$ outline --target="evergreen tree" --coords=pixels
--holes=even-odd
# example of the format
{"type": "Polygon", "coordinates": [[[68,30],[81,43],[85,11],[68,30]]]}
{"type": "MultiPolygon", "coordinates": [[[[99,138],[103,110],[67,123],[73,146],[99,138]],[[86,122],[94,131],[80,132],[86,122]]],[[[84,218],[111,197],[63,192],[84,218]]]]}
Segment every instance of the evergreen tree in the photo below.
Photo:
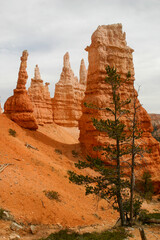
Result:
{"type": "Polygon", "coordinates": [[[135,167],[134,160],[136,155],[140,151],[138,146],[135,145],[135,139],[141,136],[138,132],[136,118],[136,106],[135,104],[133,117],[132,122],[130,129],[131,132],[127,133],[125,124],[121,119],[125,114],[126,118],[130,112],[128,109],[131,99],[121,100],[119,88],[124,84],[124,82],[130,81],[130,73],[127,73],[126,80],[122,80],[120,76],[117,72],[115,68],[110,68],[108,65],[106,68],[107,76],[105,79],[105,83],[109,85],[111,89],[112,96],[111,108],[108,107],[104,109],[98,107],[92,104],[85,103],[85,106],[91,108],[109,112],[112,117],[106,120],[98,120],[92,117],[92,121],[95,128],[101,132],[105,132],[110,139],[112,139],[112,143],[104,144],[104,146],[97,146],[93,150],[102,151],[103,159],[97,158],[93,158],[87,155],[87,161],[80,161],[75,165],[80,169],[89,167],[99,173],[99,176],[89,176],[79,175],[74,172],[69,171],[69,180],[77,184],[84,184],[86,188],[86,194],[95,194],[105,199],[114,199],[113,207],[117,209],[120,213],[121,225],[125,225],[128,217],[125,218],[125,213],[127,208],[123,206],[129,198],[126,192],[129,188],[132,196],[130,200],[130,212],[133,220],[133,191],[134,165],[135,167]],[[130,168],[131,176],[130,174],[131,184],[127,178],[128,177],[124,170],[126,166],[130,168]],[[124,159],[130,155],[129,161],[124,159]],[[103,160],[105,155],[105,163],[103,160]],[[110,164],[105,164],[108,162],[110,164]]]}

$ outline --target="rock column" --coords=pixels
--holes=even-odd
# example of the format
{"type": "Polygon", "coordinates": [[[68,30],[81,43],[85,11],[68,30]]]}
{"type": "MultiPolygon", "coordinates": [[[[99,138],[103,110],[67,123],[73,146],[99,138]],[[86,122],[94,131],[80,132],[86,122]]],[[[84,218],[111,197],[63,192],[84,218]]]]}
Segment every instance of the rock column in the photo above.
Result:
{"type": "Polygon", "coordinates": [[[25,86],[28,78],[27,71],[26,72],[28,53],[26,49],[22,54],[20,67],[18,77],[17,86],[15,90],[14,91],[14,95],[7,99],[4,106],[4,113],[8,115],[11,119],[12,120],[22,127],[34,130],[38,128],[38,126],[35,118],[33,114],[33,106],[28,95],[27,91],[25,86]]]}
{"type": "MultiPolygon", "coordinates": [[[[104,81],[106,74],[105,66],[115,67],[117,71],[121,76],[122,80],[127,78],[125,77],[129,70],[131,74],[131,79],[129,83],[124,83],[120,91],[121,99],[133,98],[134,84],[134,73],[133,58],[132,56],[133,50],[127,45],[125,37],[125,33],[122,32],[122,24],[114,24],[112,25],[107,25],[99,26],[97,30],[93,33],[92,38],[91,45],[87,47],[89,64],[87,82],[87,88],[85,94],[84,102],[94,104],[101,108],[105,108],[107,107],[112,108],[111,104],[112,100],[111,88],[104,81]]],[[[102,111],[85,108],[83,105],[82,112],[82,116],[79,122],[80,136],[79,140],[80,140],[83,152],[90,155],[95,156],[99,155],[97,152],[93,151],[93,147],[99,145],[103,145],[106,143],[112,141],[103,133],[101,133],[94,128],[91,119],[93,117],[104,120],[111,117],[107,111],[102,111]]],[[[142,145],[147,146],[152,150],[150,154],[146,154],[143,165],[147,158],[147,162],[148,166],[153,173],[155,178],[158,176],[154,170],[160,167],[160,151],[158,142],[151,136],[152,127],[149,115],[147,113],[144,108],[141,107],[139,112],[138,117],[141,127],[144,132],[142,139],[142,145]]],[[[122,119],[128,127],[129,123],[127,118],[122,119]]],[[[128,109],[132,109],[132,105],[130,104],[128,109]]]]}
{"type": "Polygon", "coordinates": [[[39,69],[38,65],[36,65],[33,79],[31,79],[31,85],[28,90],[28,93],[33,105],[34,111],[34,115],[39,125],[49,124],[53,122],[53,117],[52,104],[50,95],[48,87],[49,83],[45,83],[45,87],[43,84],[43,80],[41,78],[39,69]]]}
{"type": "Polygon", "coordinates": [[[83,71],[82,76],[82,81],[81,85],[78,81],[77,77],[75,77],[70,65],[69,58],[69,54],[68,52],[64,55],[63,62],[63,67],[59,82],[55,84],[55,94],[53,100],[53,114],[55,123],[56,123],[62,126],[69,127],[77,127],[78,125],[78,121],[81,116],[82,112],[81,106],[81,102],[84,96],[85,86],[85,85],[84,62],[82,67],[83,71]]]}

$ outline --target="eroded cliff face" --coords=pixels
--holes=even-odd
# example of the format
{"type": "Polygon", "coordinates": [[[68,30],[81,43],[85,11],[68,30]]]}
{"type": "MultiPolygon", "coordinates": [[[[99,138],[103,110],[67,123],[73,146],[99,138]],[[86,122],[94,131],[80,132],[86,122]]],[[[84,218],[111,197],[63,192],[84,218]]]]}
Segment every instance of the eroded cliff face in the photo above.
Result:
{"type": "Polygon", "coordinates": [[[160,114],[149,114],[151,118],[151,122],[153,127],[153,136],[158,137],[160,138],[160,114]]]}
{"type": "Polygon", "coordinates": [[[34,113],[34,115],[39,125],[49,124],[53,122],[53,118],[52,103],[49,90],[48,87],[49,83],[45,83],[45,85],[44,86],[43,81],[41,78],[39,69],[38,65],[36,65],[33,79],[31,79],[31,84],[28,90],[28,93],[33,105],[34,113]]]}
{"type": "Polygon", "coordinates": [[[71,68],[69,60],[69,53],[67,52],[64,56],[63,63],[63,67],[59,82],[55,84],[55,94],[53,100],[53,112],[54,122],[58,124],[59,125],[67,127],[77,127],[78,125],[78,121],[80,118],[82,114],[81,102],[84,97],[84,93],[86,88],[86,78],[87,72],[85,67],[84,60],[81,61],[80,76],[80,83],[78,82],[78,78],[74,76],[74,74],[71,68]]]}
{"type": "MultiPolygon", "coordinates": [[[[96,105],[101,108],[105,108],[107,107],[112,108],[111,104],[112,100],[111,88],[104,81],[106,74],[105,66],[115,67],[120,75],[122,80],[126,79],[126,75],[130,70],[131,76],[131,80],[128,82],[123,84],[120,90],[120,95],[122,100],[129,98],[133,100],[134,84],[134,70],[132,54],[134,50],[127,46],[125,35],[122,31],[122,24],[114,24],[112,25],[107,25],[99,26],[97,30],[93,33],[92,38],[91,45],[87,47],[89,64],[87,82],[87,87],[85,95],[83,102],[92,103],[96,105]]],[[[96,156],[99,154],[97,152],[93,151],[93,147],[99,145],[103,145],[111,140],[103,133],[101,133],[94,128],[91,119],[93,116],[98,119],[104,119],[111,118],[110,114],[106,111],[101,111],[87,108],[83,106],[82,111],[82,116],[79,122],[80,136],[79,140],[80,140],[83,151],[86,154],[92,154],[92,156],[96,156]]],[[[141,128],[144,132],[141,140],[142,144],[152,150],[150,154],[145,154],[145,158],[142,160],[144,165],[147,161],[147,166],[153,175],[154,180],[158,179],[158,171],[160,164],[160,154],[159,143],[151,136],[152,127],[150,118],[144,108],[140,107],[140,110],[138,114],[138,118],[141,125],[141,128]]],[[[127,118],[123,118],[123,120],[128,127],[130,123],[127,118]]],[[[132,115],[132,101],[128,107],[131,111],[132,115]]]]}
{"type": "Polygon", "coordinates": [[[22,127],[34,130],[38,128],[38,126],[35,118],[33,114],[33,107],[32,102],[31,102],[29,97],[25,86],[28,78],[27,71],[26,72],[28,53],[26,49],[22,54],[20,67],[19,71],[17,85],[15,90],[14,88],[14,95],[8,98],[4,105],[4,113],[8,115],[11,119],[12,120],[22,127]]]}

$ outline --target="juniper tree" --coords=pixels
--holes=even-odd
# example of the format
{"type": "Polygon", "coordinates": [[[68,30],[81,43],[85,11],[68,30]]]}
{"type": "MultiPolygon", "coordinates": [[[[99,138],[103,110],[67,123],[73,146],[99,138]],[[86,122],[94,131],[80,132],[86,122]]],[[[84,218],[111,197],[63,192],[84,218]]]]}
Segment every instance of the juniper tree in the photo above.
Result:
{"type": "MultiPolygon", "coordinates": [[[[79,175],[74,172],[69,171],[69,180],[77,184],[84,184],[86,188],[86,194],[95,194],[102,198],[107,199],[105,198],[113,199],[113,207],[119,211],[122,226],[126,223],[125,214],[125,209],[123,205],[126,201],[122,200],[126,198],[126,189],[130,189],[131,193],[131,186],[133,187],[134,167],[134,160],[138,149],[135,144],[135,139],[137,135],[136,115],[134,120],[134,113],[133,116],[132,123],[130,129],[131,133],[127,134],[125,123],[121,119],[125,114],[126,118],[130,112],[129,109],[129,105],[132,99],[121,100],[120,93],[120,88],[125,82],[130,81],[130,72],[128,72],[125,80],[122,80],[120,76],[117,72],[115,68],[110,68],[108,65],[106,68],[107,77],[105,79],[105,83],[109,85],[111,89],[112,97],[111,108],[108,107],[104,108],[100,108],[91,103],[89,104],[85,103],[85,106],[91,108],[109,112],[112,117],[111,119],[103,120],[104,119],[99,120],[92,118],[93,125],[98,131],[106,133],[107,136],[115,142],[113,143],[109,143],[102,146],[97,146],[93,149],[97,151],[102,151],[103,158],[94,158],[88,155],[86,161],[80,161],[75,165],[80,169],[89,167],[99,173],[99,175],[93,176],[89,176],[79,175]],[[129,167],[132,174],[130,175],[131,185],[127,178],[128,177],[124,170],[126,163],[128,163],[125,157],[129,155],[130,155],[129,167]]],[[[130,206],[130,211],[133,219],[133,194],[132,196],[130,206]]],[[[135,109],[135,107],[134,112],[136,114],[135,109]]]]}

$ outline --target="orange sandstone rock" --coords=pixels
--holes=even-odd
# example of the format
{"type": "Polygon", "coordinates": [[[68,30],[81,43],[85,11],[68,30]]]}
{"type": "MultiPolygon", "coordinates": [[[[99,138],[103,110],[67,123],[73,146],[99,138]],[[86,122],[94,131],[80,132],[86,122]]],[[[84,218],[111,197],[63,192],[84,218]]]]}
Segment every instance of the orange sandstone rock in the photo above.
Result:
{"type": "Polygon", "coordinates": [[[39,125],[43,125],[48,123],[52,123],[53,122],[53,118],[52,103],[48,87],[49,83],[45,83],[45,85],[43,85],[43,81],[41,78],[38,65],[36,65],[35,70],[34,77],[35,78],[31,79],[31,85],[29,89],[28,88],[28,93],[33,105],[34,111],[34,115],[39,125]]]}
{"type": "Polygon", "coordinates": [[[38,127],[36,120],[33,114],[33,107],[29,97],[25,86],[27,81],[28,76],[26,71],[28,54],[27,50],[26,50],[22,52],[21,62],[16,89],[14,89],[14,95],[8,98],[4,106],[4,113],[8,115],[11,119],[12,120],[22,127],[30,129],[37,129],[38,127]]]}
{"type": "MultiPolygon", "coordinates": [[[[109,107],[110,108],[112,107],[111,102],[111,88],[104,81],[106,75],[106,71],[105,69],[107,65],[116,67],[117,71],[121,76],[122,79],[126,79],[126,75],[130,70],[131,76],[131,81],[128,83],[124,83],[120,90],[121,99],[133,98],[134,80],[134,72],[133,59],[132,55],[133,49],[127,46],[125,35],[122,31],[122,24],[114,24],[112,25],[107,25],[99,26],[97,30],[93,33],[92,38],[91,45],[87,47],[89,64],[87,82],[87,88],[85,93],[84,102],[91,103],[96,105],[101,108],[109,107]]],[[[96,156],[99,154],[97,152],[93,151],[93,147],[97,145],[105,145],[103,144],[112,141],[103,133],[101,133],[94,128],[91,119],[93,116],[98,119],[104,119],[111,118],[110,113],[103,111],[96,110],[85,108],[83,105],[82,112],[82,116],[79,122],[80,135],[79,139],[84,153],[96,156]]],[[[160,167],[160,152],[159,143],[151,136],[152,127],[150,118],[145,109],[141,107],[138,116],[139,122],[141,123],[141,127],[144,132],[142,139],[142,142],[152,150],[150,154],[146,154],[146,155],[143,161],[143,164],[147,163],[147,167],[151,172],[155,181],[158,179],[158,170],[160,167]]],[[[125,118],[122,120],[125,121],[126,125],[129,126],[129,121],[125,118]]],[[[131,104],[128,108],[132,109],[131,104]]]]}
{"type": "Polygon", "coordinates": [[[4,113],[3,112],[1,105],[1,102],[0,104],[0,114],[4,113]]]}
{"type": "Polygon", "coordinates": [[[81,102],[84,96],[84,92],[86,87],[86,71],[84,61],[83,59],[81,63],[80,74],[80,83],[78,82],[78,78],[74,76],[74,74],[71,68],[69,60],[69,53],[67,52],[64,56],[62,73],[61,74],[59,82],[55,84],[55,94],[53,100],[53,114],[55,123],[56,123],[62,126],[71,127],[77,127],[78,125],[78,121],[81,116],[82,112],[81,106],[81,102]]]}
{"type": "Polygon", "coordinates": [[[87,79],[87,72],[84,60],[83,58],[81,61],[79,74],[80,78],[80,83],[82,86],[83,84],[86,89],[87,79]]]}
{"type": "Polygon", "coordinates": [[[160,114],[149,114],[151,118],[151,122],[154,129],[154,135],[158,135],[160,138],[160,114]]]}

